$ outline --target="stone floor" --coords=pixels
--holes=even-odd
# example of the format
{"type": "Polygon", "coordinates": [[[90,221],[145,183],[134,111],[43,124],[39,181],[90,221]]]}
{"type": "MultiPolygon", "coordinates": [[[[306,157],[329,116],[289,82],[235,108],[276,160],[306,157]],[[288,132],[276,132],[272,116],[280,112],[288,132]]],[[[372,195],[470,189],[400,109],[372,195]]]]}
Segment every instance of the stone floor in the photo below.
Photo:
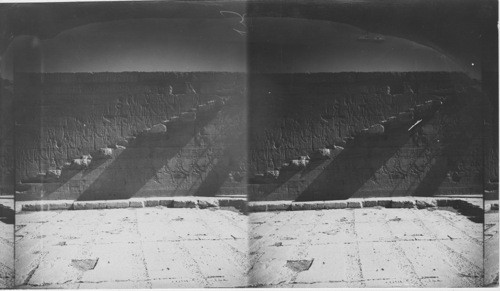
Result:
{"type": "Polygon", "coordinates": [[[483,286],[483,224],[474,222],[452,210],[363,208],[359,209],[308,211],[268,212],[250,214],[250,251],[252,266],[249,276],[251,285],[261,287],[464,287],[483,286]]]}
{"type": "Polygon", "coordinates": [[[13,282],[14,274],[13,270],[14,262],[14,251],[13,247],[14,233],[14,228],[13,224],[8,224],[0,221],[0,288],[9,288],[13,286],[13,282]]]}
{"type": "Polygon", "coordinates": [[[14,223],[12,215],[13,215],[13,199],[8,199],[0,198],[0,288],[9,288],[13,286],[14,280],[14,250],[13,246],[14,238],[14,223]],[[12,213],[9,211],[4,211],[4,207],[12,209],[12,213]]]}
{"type": "Polygon", "coordinates": [[[235,287],[247,285],[248,262],[247,217],[235,211],[221,210],[178,209],[158,207],[149,208],[101,210],[26,212],[16,214],[16,280],[16,285],[25,288],[128,288],[209,287],[235,287]]]}
{"type": "MultiPolygon", "coordinates": [[[[498,286],[499,276],[499,214],[497,209],[493,211],[489,211],[485,213],[484,230],[484,238],[485,258],[484,262],[485,274],[485,285],[492,286],[498,286]]],[[[496,200],[495,203],[499,203],[496,200]]]]}
{"type": "MultiPolygon", "coordinates": [[[[16,285],[23,288],[145,288],[192,287],[238,287],[243,286],[276,287],[474,287],[483,285],[483,224],[471,220],[451,209],[399,209],[373,208],[252,213],[247,216],[235,211],[221,210],[152,207],[122,209],[63,211],[22,212],[16,214],[16,285]]],[[[498,224],[489,227],[493,237],[498,235],[498,224]]],[[[495,272],[484,270],[486,275],[495,276],[495,272]]]]}

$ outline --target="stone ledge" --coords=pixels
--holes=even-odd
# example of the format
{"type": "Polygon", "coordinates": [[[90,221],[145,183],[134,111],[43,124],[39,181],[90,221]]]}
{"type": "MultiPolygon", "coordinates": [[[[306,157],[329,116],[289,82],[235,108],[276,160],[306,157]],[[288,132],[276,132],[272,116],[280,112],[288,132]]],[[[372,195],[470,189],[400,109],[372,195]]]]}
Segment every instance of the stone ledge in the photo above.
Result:
{"type": "Polygon", "coordinates": [[[377,200],[367,199],[368,200],[363,200],[362,203],[363,208],[368,207],[373,207],[378,206],[377,200]]]}
{"type": "Polygon", "coordinates": [[[391,208],[414,208],[416,205],[415,201],[413,200],[392,200],[391,204],[391,208]]]}
{"type": "Polygon", "coordinates": [[[318,202],[320,201],[313,201],[311,202],[293,202],[292,201],[290,210],[311,210],[324,209],[324,201],[318,202]]]}
{"type": "Polygon", "coordinates": [[[23,205],[23,209],[24,211],[26,206],[26,211],[39,211],[60,210],[67,210],[72,209],[73,205],[73,201],[69,200],[61,200],[59,201],[37,201],[40,203],[35,203],[23,205]]]}
{"type": "MultiPolygon", "coordinates": [[[[106,209],[156,207],[161,206],[169,208],[198,208],[202,209],[215,208],[232,207],[244,212],[248,210],[250,212],[283,211],[337,209],[345,209],[379,207],[392,208],[414,208],[421,209],[433,207],[449,207],[479,211],[483,211],[482,207],[463,198],[447,198],[425,197],[420,198],[410,197],[386,198],[371,198],[361,199],[361,198],[342,200],[318,201],[296,202],[298,201],[264,201],[246,202],[245,198],[201,197],[196,197],[161,197],[133,198],[125,200],[76,201],[70,200],[36,201],[17,202],[20,207],[16,206],[16,211],[36,211],[69,210],[106,209]]],[[[496,206],[487,205],[488,210],[496,206]]]]}
{"type": "Polygon", "coordinates": [[[452,207],[457,209],[461,209],[465,208],[471,210],[477,210],[482,208],[464,198],[447,198],[425,197],[396,197],[394,198],[358,198],[343,200],[315,201],[300,202],[296,201],[262,201],[248,202],[248,208],[249,212],[284,211],[289,210],[293,211],[310,210],[335,209],[343,209],[366,208],[373,207],[419,209],[441,207],[452,207]]]}
{"type": "Polygon", "coordinates": [[[201,209],[216,207],[219,207],[219,200],[215,198],[199,198],[197,199],[198,207],[201,209]]]}
{"type": "Polygon", "coordinates": [[[267,207],[268,201],[258,201],[256,202],[249,202],[248,205],[248,211],[251,212],[265,212],[267,211],[267,207]]]}
{"type": "Polygon", "coordinates": [[[196,199],[188,197],[188,198],[175,199],[173,202],[173,208],[197,208],[198,204],[196,203],[198,202],[196,199]]]}
{"type": "Polygon", "coordinates": [[[282,211],[289,210],[291,207],[291,202],[289,201],[269,201],[271,202],[267,203],[267,211],[282,211]]]}
{"type": "Polygon", "coordinates": [[[101,209],[135,208],[154,207],[161,206],[169,208],[198,208],[203,209],[210,208],[233,207],[241,211],[246,211],[246,199],[242,198],[228,198],[206,197],[150,197],[146,198],[135,198],[119,200],[106,200],[84,201],[63,200],[31,201],[18,202],[20,207],[16,207],[17,211],[39,211],[62,210],[78,210],[101,209]]]}
{"type": "Polygon", "coordinates": [[[143,200],[144,204],[144,207],[152,207],[159,206],[160,204],[159,199],[149,198],[147,198],[143,200]]]}
{"type": "Polygon", "coordinates": [[[123,208],[128,208],[129,206],[129,201],[127,200],[109,200],[107,201],[106,202],[106,208],[110,209],[123,208]]]}
{"type": "Polygon", "coordinates": [[[222,207],[233,207],[240,210],[245,212],[247,208],[247,202],[245,198],[216,198],[219,202],[219,206],[222,207]]]}
{"type": "Polygon", "coordinates": [[[360,208],[364,207],[362,205],[362,201],[347,201],[347,208],[360,208]]]}
{"type": "Polygon", "coordinates": [[[342,209],[347,208],[347,202],[343,201],[325,201],[324,205],[324,209],[342,209]]]}
{"type": "Polygon", "coordinates": [[[146,201],[145,203],[144,199],[131,198],[130,200],[129,198],[129,207],[134,208],[142,208],[146,206],[146,201]]]}
{"type": "Polygon", "coordinates": [[[172,198],[165,198],[167,197],[163,198],[162,197],[158,199],[159,205],[162,206],[169,207],[173,207],[173,205],[174,199],[172,198]]]}

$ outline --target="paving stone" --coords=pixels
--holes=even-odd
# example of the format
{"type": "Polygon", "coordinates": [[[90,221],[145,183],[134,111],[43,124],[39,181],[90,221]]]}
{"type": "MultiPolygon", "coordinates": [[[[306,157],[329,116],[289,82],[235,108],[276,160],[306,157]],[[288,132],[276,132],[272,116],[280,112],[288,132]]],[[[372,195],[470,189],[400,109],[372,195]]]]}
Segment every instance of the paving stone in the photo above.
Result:
{"type": "Polygon", "coordinates": [[[73,209],[76,210],[83,210],[87,209],[85,204],[86,204],[85,202],[77,201],[76,200],[73,204],[73,209]]]}
{"type": "Polygon", "coordinates": [[[464,208],[465,209],[471,208],[475,208],[474,206],[476,205],[469,203],[466,201],[459,199],[453,199],[450,205],[456,209],[464,208]]]}
{"type": "Polygon", "coordinates": [[[174,208],[196,208],[197,206],[197,200],[191,199],[192,200],[186,199],[178,199],[174,200],[173,205],[174,208]]]}
{"type": "Polygon", "coordinates": [[[324,204],[324,209],[343,209],[347,208],[347,202],[343,201],[325,201],[324,204]]]}
{"type": "MultiPolygon", "coordinates": [[[[293,202],[291,205],[291,209],[294,210],[314,210],[318,208],[318,202],[293,202]]],[[[324,203],[323,206],[324,208],[324,203]]]]}
{"type": "MultiPolygon", "coordinates": [[[[313,202],[306,202],[305,205],[304,204],[306,210],[317,210],[319,207],[319,202],[315,201],[313,202]]],[[[324,204],[323,202],[321,206],[324,208],[324,204]]]]}
{"type": "Polygon", "coordinates": [[[139,198],[131,198],[129,201],[129,207],[136,208],[140,208],[145,207],[144,199],[139,198]]]}
{"type": "Polygon", "coordinates": [[[271,202],[270,201],[267,205],[267,211],[282,211],[289,210],[291,207],[291,202],[275,201],[271,202]]]}
{"type": "Polygon", "coordinates": [[[50,209],[50,203],[44,201],[40,201],[38,202],[40,210],[43,211],[49,211],[50,209]]]}
{"type": "Polygon", "coordinates": [[[72,208],[72,201],[38,201],[34,202],[28,203],[23,203],[21,207],[22,211],[40,211],[61,210],[67,210],[72,208]]]}
{"type": "Polygon", "coordinates": [[[256,202],[249,202],[248,205],[248,211],[251,212],[263,212],[267,211],[267,202],[260,202],[262,203],[256,202]]]}
{"type": "Polygon", "coordinates": [[[392,200],[388,199],[380,199],[378,200],[377,201],[377,206],[385,207],[386,208],[390,208],[392,203],[392,200]]]}
{"type": "Polygon", "coordinates": [[[160,205],[159,200],[156,198],[146,198],[144,201],[145,207],[155,207],[160,205]]]}
{"type": "Polygon", "coordinates": [[[173,203],[173,208],[185,208],[187,205],[187,201],[178,200],[174,200],[173,203]]]}
{"type": "Polygon", "coordinates": [[[439,198],[435,200],[438,207],[443,207],[452,206],[450,207],[454,206],[455,203],[453,199],[443,198],[439,198]]]}
{"type": "Polygon", "coordinates": [[[317,203],[315,209],[316,210],[321,210],[325,209],[325,201],[317,201],[317,203]]]}
{"type": "Polygon", "coordinates": [[[112,209],[115,208],[128,208],[129,206],[129,201],[127,200],[109,200],[107,201],[106,202],[106,208],[112,209]]]}
{"type": "Polygon", "coordinates": [[[362,201],[347,201],[347,208],[362,208],[362,201]]]}
{"type": "Polygon", "coordinates": [[[222,207],[234,207],[237,209],[241,210],[245,210],[246,208],[246,200],[242,199],[232,198],[225,198],[219,200],[219,206],[222,207]]]}
{"type": "Polygon", "coordinates": [[[418,209],[421,209],[431,207],[436,207],[436,205],[437,205],[435,200],[424,200],[418,199],[420,200],[415,200],[415,204],[418,209]]]}
{"type": "Polygon", "coordinates": [[[414,208],[415,206],[415,202],[412,200],[392,200],[391,207],[392,208],[414,208]]]}
{"type": "MultiPolygon", "coordinates": [[[[75,280],[80,271],[71,265],[71,259],[76,251],[76,247],[67,246],[65,247],[57,247],[45,256],[45,259],[41,260],[31,275],[26,278],[27,283],[31,285],[31,286],[40,287],[51,284],[61,284],[75,280]],[[60,271],[64,269],[64,273],[60,271]]],[[[15,281],[19,282],[17,277],[15,281]]],[[[17,272],[16,277],[19,275],[17,272]]]]}
{"type": "Polygon", "coordinates": [[[48,205],[48,209],[46,210],[67,210],[71,209],[73,205],[73,201],[55,201],[53,202],[49,202],[48,205]]]}
{"type": "Polygon", "coordinates": [[[199,208],[201,209],[205,209],[208,208],[208,204],[207,201],[202,200],[198,200],[198,204],[197,202],[199,208]]]}
{"type": "Polygon", "coordinates": [[[84,202],[83,203],[83,208],[81,209],[105,209],[107,208],[106,201],[86,201],[84,202]]]}
{"type": "Polygon", "coordinates": [[[374,207],[378,205],[377,200],[363,200],[362,203],[363,207],[374,207]]]}
{"type": "Polygon", "coordinates": [[[172,198],[164,198],[160,197],[159,199],[159,203],[161,206],[168,207],[173,207],[173,205],[174,199],[172,198]]]}
{"type": "Polygon", "coordinates": [[[219,202],[217,199],[209,198],[204,198],[202,199],[198,198],[198,207],[201,209],[209,208],[213,207],[217,207],[219,206],[219,202]]]}
{"type": "Polygon", "coordinates": [[[292,202],[291,206],[291,210],[306,210],[304,202],[292,202]]]}
{"type": "Polygon", "coordinates": [[[24,203],[22,206],[22,211],[40,211],[41,209],[41,205],[36,203],[24,203]]]}

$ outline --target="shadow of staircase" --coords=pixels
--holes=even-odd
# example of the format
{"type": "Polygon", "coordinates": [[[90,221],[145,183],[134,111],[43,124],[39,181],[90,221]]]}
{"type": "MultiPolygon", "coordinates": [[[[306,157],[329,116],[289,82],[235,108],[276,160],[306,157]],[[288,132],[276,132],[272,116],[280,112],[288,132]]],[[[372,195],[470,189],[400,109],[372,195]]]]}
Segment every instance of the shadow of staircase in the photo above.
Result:
{"type": "Polygon", "coordinates": [[[312,159],[310,157],[318,156],[317,152],[297,159],[305,159],[301,167],[290,168],[288,165],[299,160],[291,161],[285,166],[269,172],[278,172],[279,176],[273,178],[266,172],[250,179],[251,187],[256,187],[260,193],[259,197],[249,197],[253,200],[275,200],[275,197],[283,198],[277,191],[288,191],[287,198],[300,201],[346,199],[351,197],[392,157],[406,144],[410,141],[419,128],[426,124],[442,106],[447,97],[437,97],[425,102],[360,131],[353,136],[345,139],[345,147],[330,147],[319,150],[334,154],[312,159]],[[289,193],[287,184],[291,185],[299,183],[304,188],[297,193],[289,193]]]}

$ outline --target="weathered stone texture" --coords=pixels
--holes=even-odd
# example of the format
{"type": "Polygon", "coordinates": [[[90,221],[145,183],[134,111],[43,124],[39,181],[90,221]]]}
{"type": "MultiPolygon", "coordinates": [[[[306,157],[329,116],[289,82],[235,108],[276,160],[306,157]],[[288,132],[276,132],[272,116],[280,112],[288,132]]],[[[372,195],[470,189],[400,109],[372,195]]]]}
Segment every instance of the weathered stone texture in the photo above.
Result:
{"type": "Polygon", "coordinates": [[[342,209],[347,208],[347,202],[339,201],[325,201],[324,206],[325,209],[342,209]]]}
{"type": "Polygon", "coordinates": [[[240,195],[245,193],[246,159],[246,128],[245,75],[237,73],[118,73],[74,74],[59,73],[42,75],[32,74],[19,74],[16,79],[16,121],[21,125],[16,129],[18,146],[16,150],[16,182],[25,181],[49,169],[62,169],[61,180],[56,184],[41,186],[24,184],[28,190],[21,190],[20,199],[49,199],[78,198],[83,200],[102,199],[114,199],[151,196],[179,196],[194,195],[201,196],[238,191],[240,195]],[[197,113],[192,110],[202,104],[208,109],[197,113]],[[229,179],[229,172],[239,172],[235,179],[229,179]],[[84,155],[92,155],[92,159],[80,158],[84,155]],[[176,118],[177,122],[161,123],[176,118]],[[71,168],[64,166],[73,161],[71,168]]]}
{"type": "Polygon", "coordinates": [[[157,124],[153,126],[149,131],[151,133],[165,133],[167,131],[167,127],[165,125],[161,124],[157,124]]]}
{"type": "Polygon", "coordinates": [[[137,196],[208,196],[218,194],[243,194],[247,192],[246,178],[270,171],[278,174],[247,187],[251,200],[323,200],[378,196],[427,196],[436,194],[481,193],[483,184],[498,188],[498,150],[495,126],[485,127],[484,119],[495,115],[475,83],[462,74],[448,73],[373,73],[249,75],[249,107],[246,106],[246,76],[242,74],[208,73],[100,73],[93,74],[27,74],[16,76],[16,98],[2,99],[2,106],[11,107],[16,123],[16,146],[14,150],[8,138],[2,141],[2,193],[12,191],[7,181],[26,182],[17,186],[22,199],[121,199],[137,196]],[[62,170],[57,182],[47,183],[47,173],[52,170],[62,170]],[[43,185],[28,182],[39,173],[45,173],[43,185]],[[15,178],[9,166],[14,161],[8,156],[16,156],[15,178]],[[66,165],[75,159],[72,167],[66,165]]]}
{"type": "Polygon", "coordinates": [[[185,200],[175,200],[173,203],[173,207],[176,208],[196,208],[197,206],[197,200],[193,200],[187,199],[185,200]]]}
{"type": "Polygon", "coordinates": [[[300,201],[342,199],[381,196],[431,196],[437,194],[482,193],[484,172],[483,165],[483,115],[483,105],[485,97],[473,80],[462,74],[454,73],[343,73],[339,74],[272,74],[252,75],[250,79],[249,114],[249,176],[270,169],[280,170],[280,179],[269,184],[253,184],[249,186],[249,196],[252,201],[267,200],[296,199],[300,201]],[[328,163],[321,162],[325,150],[334,146],[344,148],[328,163]],[[302,164],[299,156],[312,155],[308,164],[302,164]],[[404,83],[410,84],[412,90],[404,90],[404,83]],[[385,86],[391,86],[391,93],[384,92],[385,86]],[[458,83],[464,90],[455,90],[458,83]]]}
{"type": "Polygon", "coordinates": [[[13,107],[13,89],[12,82],[4,79],[0,79],[0,125],[0,195],[14,195],[14,130],[13,107]]]}

